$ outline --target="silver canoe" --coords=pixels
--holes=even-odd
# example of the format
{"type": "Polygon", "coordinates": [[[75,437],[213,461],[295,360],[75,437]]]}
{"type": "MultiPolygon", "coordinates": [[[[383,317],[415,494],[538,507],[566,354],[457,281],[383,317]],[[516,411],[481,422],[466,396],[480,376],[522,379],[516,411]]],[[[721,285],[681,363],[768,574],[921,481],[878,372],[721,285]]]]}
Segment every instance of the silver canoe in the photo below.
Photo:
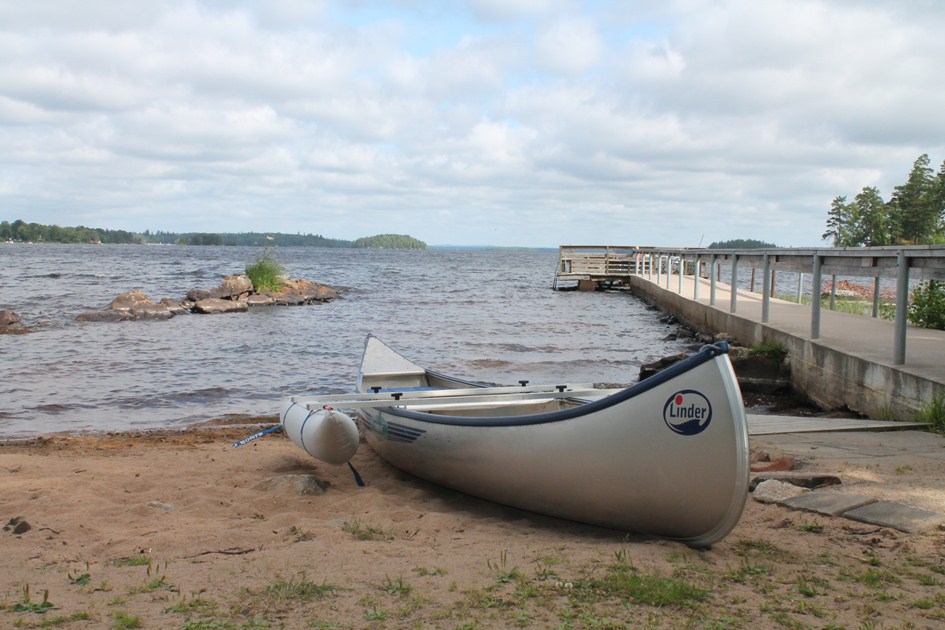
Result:
{"type": "Polygon", "coordinates": [[[724,343],[711,345],[658,374],[623,390],[598,390],[578,385],[487,387],[428,370],[405,358],[375,337],[368,337],[358,378],[358,394],[330,397],[332,406],[358,408],[365,439],[380,456],[399,469],[441,485],[485,499],[537,513],[619,530],[676,539],[694,546],[708,546],[729,534],[741,516],[748,490],[749,454],[746,417],[741,394],[724,343]]]}

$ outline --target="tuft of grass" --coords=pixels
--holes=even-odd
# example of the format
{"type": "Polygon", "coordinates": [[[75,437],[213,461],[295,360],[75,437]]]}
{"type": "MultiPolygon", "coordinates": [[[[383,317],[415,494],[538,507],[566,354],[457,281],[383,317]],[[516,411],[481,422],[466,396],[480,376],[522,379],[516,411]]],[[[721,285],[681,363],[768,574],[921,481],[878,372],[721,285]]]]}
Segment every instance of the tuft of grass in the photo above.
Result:
{"type": "Polygon", "coordinates": [[[386,581],[383,587],[383,590],[392,595],[396,595],[402,597],[409,595],[412,590],[412,586],[404,580],[403,576],[399,576],[397,579],[393,579],[386,575],[386,581]]]}
{"type": "Polygon", "coordinates": [[[769,340],[755,345],[748,350],[748,355],[758,355],[766,357],[778,363],[782,363],[786,358],[788,354],[787,348],[781,343],[777,341],[773,341],[769,340]]]}
{"type": "Polygon", "coordinates": [[[933,430],[939,433],[945,433],[945,394],[938,394],[933,397],[931,401],[920,410],[918,417],[919,421],[930,425],[933,430]]]}
{"type": "Polygon", "coordinates": [[[271,251],[267,248],[254,262],[246,265],[245,272],[252,282],[255,291],[259,292],[269,290],[274,291],[278,291],[282,289],[284,282],[284,271],[282,267],[275,259],[271,251]]]}
{"type": "Polygon", "coordinates": [[[507,564],[508,560],[507,555],[507,550],[503,550],[497,563],[487,559],[487,566],[494,575],[497,583],[502,584],[508,583],[518,579],[521,575],[516,567],[508,568],[507,564]]]}
{"type": "Polygon", "coordinates": [[[688,607],[705,600],[709,597],[710,591],[680,578],[670,578],[642,573],[627,565],[617,564],[609,568],[605,576],[575,583],[573,592],[593,599],[599,597],[608,599],[629,600],[640,604],[658,607],[688,607]]]}
{"type": "Polygon", "coordinates": [[[142,624],[141,618],[135,615],[132,615],[124,611],[117,611],[114,613],[115,625],[116,630],[122,630],[140,628],[142,624]]]}
{"type": "Polygon", "coordinates": [[[278,608],[289,602],[309,602],[322,597],[326,594],[333,593],[339,590],[336,586],[326,583],[319,584],[307,579],[306,573],[302,572],[297,576],[287,580],[280,579],[266,587],[264,594],[270,605],[278,608]]]}
{"type": "Polygon", "coordinates": [[[358,540],[367,541],[389,541],[394,539],[394,535],[390,531],[378,526],[362,524],[357,518],[351,522],[344,522],[342,528],[343,531],[350,534],[358,540]]]}
{"type": "Polygon", "coordinates": [[[48,600],[49,593],[48,589],[44,589],[42,601],[37,603],[32,601],[30,594],[29,584],[25,584],[23,590],[23,597],[21,601],[14,604],[7,609],[13,612],[31,612],[39,614],[43,614],[57,607],[48,600]]]}
{"type": "Polygon", "coordinates": [[[124,567],[143,566],[150,565],[152,561],[151,557],[146,554],[139,555],[123,558],[114,561],[114,565],[117,567],[124,567]]]}

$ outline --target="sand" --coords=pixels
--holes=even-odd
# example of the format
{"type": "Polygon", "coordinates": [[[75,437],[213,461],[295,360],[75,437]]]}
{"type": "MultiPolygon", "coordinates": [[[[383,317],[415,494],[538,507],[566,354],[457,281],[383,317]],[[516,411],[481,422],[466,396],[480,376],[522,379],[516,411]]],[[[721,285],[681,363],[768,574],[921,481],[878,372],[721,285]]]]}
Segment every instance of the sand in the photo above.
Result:
{"type": "MultiPolygon", "coordinates": [[[[634,627],[759,628],[763,627],[930,628],[945,625],[945,532],[910,533],[748,501],[743,517],[731,535],[708,550],[540,517],[460,495],[398,473],[363,444],[353,462],[368,485],[359,489],[347,467],[317,463],[277,433],[233,450],[232,442],[252,432],[244,427],[159,433],[60,436],[0,445],[0,550],[0,627],[148,628],[613,628],[634,627]]],[[[850,488],[934,509],[945,507],[941,465],[929,460],[913,461],[908,454],[874,463],[851,463],[835,452],[821,456],[807,452],[791,452],[803,469],[838,474],[850,488]]],[[[784,447],[751,440],[777,457],[784,447]]]]}

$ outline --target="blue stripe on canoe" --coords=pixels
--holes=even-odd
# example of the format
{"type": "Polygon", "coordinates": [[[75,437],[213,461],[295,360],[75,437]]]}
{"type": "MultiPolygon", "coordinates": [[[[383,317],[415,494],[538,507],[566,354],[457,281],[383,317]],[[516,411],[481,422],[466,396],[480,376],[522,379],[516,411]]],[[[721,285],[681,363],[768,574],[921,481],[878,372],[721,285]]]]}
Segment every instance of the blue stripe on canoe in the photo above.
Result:
{"type": "Polygon", "coordinates": [[[406,426],[401,424],[387,422],[386,436],[388,440],[400,442],[411,443],[417,440],[420,436],[426,432],[425,430],[406,426]]]}

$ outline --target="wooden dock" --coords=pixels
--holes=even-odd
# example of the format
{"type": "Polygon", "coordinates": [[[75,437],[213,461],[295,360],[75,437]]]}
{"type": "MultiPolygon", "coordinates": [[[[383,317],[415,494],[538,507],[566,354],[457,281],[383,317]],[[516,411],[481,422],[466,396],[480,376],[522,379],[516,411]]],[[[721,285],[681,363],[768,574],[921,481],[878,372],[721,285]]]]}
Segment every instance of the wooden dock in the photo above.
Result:
{"type": "Polygon", "coordinates": [[[629,287],[629,278],[636,274],[644,273],[648,270],[649,258],[644,252],[647,248],[631,246],[559,246],[559,261],[554,280],[553,290],[562,290],[568,288],[575,288],[582,291],[593,291],[600,287],[609,288],[629,287]]]}

